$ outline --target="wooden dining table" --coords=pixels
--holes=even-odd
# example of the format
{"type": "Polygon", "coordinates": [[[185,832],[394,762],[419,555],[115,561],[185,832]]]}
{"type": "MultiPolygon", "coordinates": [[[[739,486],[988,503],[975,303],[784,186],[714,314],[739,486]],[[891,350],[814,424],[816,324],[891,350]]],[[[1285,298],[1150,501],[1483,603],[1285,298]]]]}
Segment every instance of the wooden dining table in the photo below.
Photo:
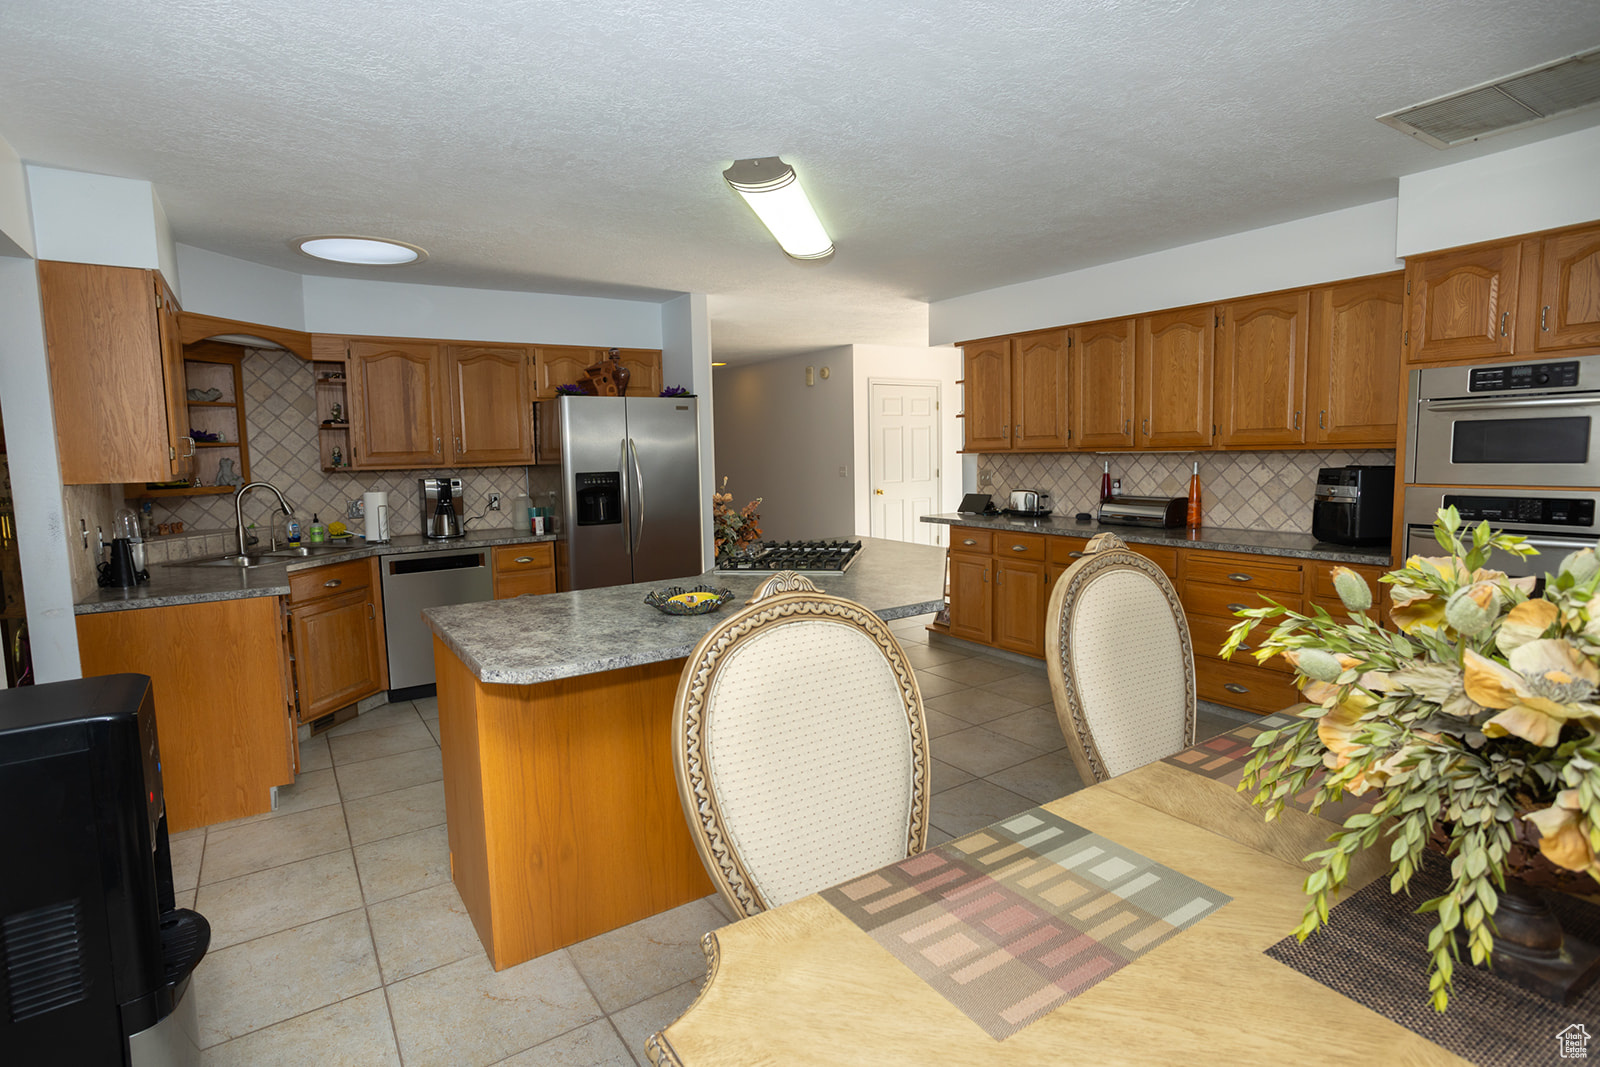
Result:
{"type": "MultiPolygon", "coordinates": [[[[1233,899],[1003,1040],[998,1041],[820,895],[811,895],[705,935],[709,975],[696,1002],[646,1047],[655,1064],[687,1067],[750,1067],[781,1064],[880,1065],[899,1063],[985,1065],[1204,1063],[1233,1064],[1457,1064],[1469,1062],[1264,954],[1298,925],[1305,904],[1303,856],[1321,846],[1334,825],[1301,811],[1264,833],[1262,814],[1229,786],[1159,762],[1042,805],[1044,810],[1121,845],[1233,899]]],[[[1377,863],[1352,874],[1351,892],[1379,873],[1377,863]]]]}

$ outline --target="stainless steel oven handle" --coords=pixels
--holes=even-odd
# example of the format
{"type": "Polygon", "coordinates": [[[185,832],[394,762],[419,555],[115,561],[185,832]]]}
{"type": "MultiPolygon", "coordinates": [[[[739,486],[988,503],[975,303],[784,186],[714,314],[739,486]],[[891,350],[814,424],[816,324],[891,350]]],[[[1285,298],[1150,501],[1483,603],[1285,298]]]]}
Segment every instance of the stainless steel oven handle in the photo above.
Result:
{"type": "Polygon", "coordinates": [[[1473,399],[1421,401],[1420,405],[1425,412],[1442,411],[1463,411],[1504,409],[1515,407],[1563,407],[1600,405],[1600,394],[1587,393],[1579,395],[1552,397],[1507,397],[1492,399],[1473,399]]]}

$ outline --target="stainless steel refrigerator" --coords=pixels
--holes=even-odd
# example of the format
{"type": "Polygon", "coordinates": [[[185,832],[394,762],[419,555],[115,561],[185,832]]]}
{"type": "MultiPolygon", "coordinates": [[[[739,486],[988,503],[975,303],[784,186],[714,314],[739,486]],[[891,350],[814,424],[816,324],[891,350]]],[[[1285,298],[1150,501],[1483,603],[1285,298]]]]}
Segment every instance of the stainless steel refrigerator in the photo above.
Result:
{"type": "Polygon", "coordinates": [[[568,396],[539,403],[541,462],[554,462],[558,451],[562,472],[563,527],[567,588],[579,589],[689,577],[702,573],[702,509],[697,402],[694,398],[615,398],[568,396]]]}

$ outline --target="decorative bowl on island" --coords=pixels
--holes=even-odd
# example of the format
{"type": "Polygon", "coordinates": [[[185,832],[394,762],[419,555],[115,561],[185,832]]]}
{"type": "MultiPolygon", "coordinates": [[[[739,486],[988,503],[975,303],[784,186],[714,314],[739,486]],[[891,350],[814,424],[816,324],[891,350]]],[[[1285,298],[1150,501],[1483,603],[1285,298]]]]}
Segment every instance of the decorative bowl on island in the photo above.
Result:
{"type": "Polygon", "coordinates": [[[645,603],[669,615],[686,616],[707,614],[716,610],[735,596],[732,590],[701,585],[689,589],[675,586],[660,590],[652,590],[645,598],[645,603]]]}

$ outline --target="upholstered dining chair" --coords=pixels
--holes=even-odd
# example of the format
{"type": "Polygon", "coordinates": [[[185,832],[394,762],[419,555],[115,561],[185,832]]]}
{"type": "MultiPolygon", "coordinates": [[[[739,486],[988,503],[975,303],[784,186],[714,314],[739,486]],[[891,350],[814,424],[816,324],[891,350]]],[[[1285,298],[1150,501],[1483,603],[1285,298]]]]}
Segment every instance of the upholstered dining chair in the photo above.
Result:
{"type": "Polygon", "coordinates": [[[926,843],[929,800],[929,744],[922,701],[911,665],[885,622],[854,601],[820,592],[808,579],[787,571],[767,580],[746,605],[707,633],[687,660],[675,700],[673,743],[678,790],[688,824],[708,874],[739,916],[756,914],[921,851],[926,843]]]}
{"type": "Polygon", "coordinates": [[[1197,705],[1193,653],[1186,617],[1175,589],[1156,563],[1130,550],[1117,535],[1106,533],[1090,540],[1081,558],[1058,579],[1052,590],[1046,617],[1046,663],[1055,709],[1073,761],[1085,783],[1097,783],[1180,751],[1194,743],[1197,705]]]}

